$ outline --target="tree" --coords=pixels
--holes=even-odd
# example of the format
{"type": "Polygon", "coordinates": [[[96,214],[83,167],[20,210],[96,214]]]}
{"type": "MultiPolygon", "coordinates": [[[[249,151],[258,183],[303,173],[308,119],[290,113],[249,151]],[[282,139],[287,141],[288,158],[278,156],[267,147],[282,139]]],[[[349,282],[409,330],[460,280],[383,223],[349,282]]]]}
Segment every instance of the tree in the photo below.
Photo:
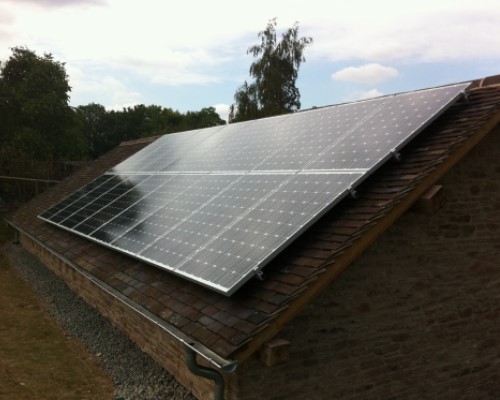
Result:
{"type": "Polygon", "coordinates": [[[15,156],[30,160],[45,161],[76,159],[81,157],[84,152],[84,141],[75,126],[76,122],[75,115],[68,103],[70,88],[64,64],[55,60],[51,54],[45,54],[41,57],[34,52],[24,47],[14,47],[10,58],[1,65],[0,80],[0,117],[2,121],[0,139],[3,145],[14,151],[15,156]]]}
{"type": "Polygon", "coordinates": [[[230,108],[229,118],[229,122],[235,122],[255,119],[259,118],[259,113],[258,102],[256,92],[256,85],[254,84],[250,85],[245,81],[243,85],[238,89],[234,96],[236,103],[236,107],[233,103],[230,108]]]}
{"type": "Polygon", "coordinates": [[[196,112],[188,111],[185,116],[184,129],[186,130],[195,129],[199,129],[226,124],[226,122],[220,118],[214,107],[206,107],[196,112]]]}
{"type": "Polygon", "coordinates": [[[111,149],[113,146],[107,133],[107,114],[104,106],[95,103],[91,103],[87,105],[78,106],[75,110],[80,124],[79,128],[85,138],[87,152],[90,157],[94,159],[105,152],[111,149]]]}
{"type": "Polygon", "coordinates": [[[230,110],[230,122],[234,122],[294,112],[300,109],[300,93],[296,85],[300,63],[305,62],[304,49],[314,41],[311,37],[299,37],[299,26],[297,22],[282,35],[281,41],[277,42],[276,31],[276,17],[268,22],[266,29],[258,33],[261,43],[250,47],[247,52],[258,59],[251,64],[250,74],[256,81],[250,84],[245,82],[237,91],[234,97],[235,101],[230,110]]]}

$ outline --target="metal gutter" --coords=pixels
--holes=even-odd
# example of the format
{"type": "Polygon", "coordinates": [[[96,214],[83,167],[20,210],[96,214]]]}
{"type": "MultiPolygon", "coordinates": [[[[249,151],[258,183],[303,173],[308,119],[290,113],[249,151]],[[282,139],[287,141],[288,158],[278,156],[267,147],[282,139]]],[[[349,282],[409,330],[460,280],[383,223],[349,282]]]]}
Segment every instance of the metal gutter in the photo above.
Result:
{"type": "Polygon", "coordinates": [[[236,370],[238,361],[234,360],[229,360],[221,357],[202,344],[193,340],[177,328],[161,319],[143,307],[122,294],[107,284],[86,271],[82,269],[65,257],[59,254],[30,234],[9,221],[5,220],[6,223],[16,231],[16,239],[18,236],[18,231],[32,240],[44,249],[61,260],[75,271],[82,275],[88,280],[92,282],[102,290],[113,297],[134,310],[143,317],[156,325],[176,340],[182,343],[187,349],[200,356],[218,369],[226,373],[234,372],[236,370]]]}

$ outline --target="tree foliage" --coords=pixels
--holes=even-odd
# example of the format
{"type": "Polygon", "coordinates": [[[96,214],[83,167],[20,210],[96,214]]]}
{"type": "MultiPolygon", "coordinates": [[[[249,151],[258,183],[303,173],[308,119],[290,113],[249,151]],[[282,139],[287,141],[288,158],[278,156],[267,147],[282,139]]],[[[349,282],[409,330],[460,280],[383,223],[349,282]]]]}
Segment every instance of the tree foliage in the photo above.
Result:
{"type": "Polygon", "coordinates": [[[75,109],[80,125],[80,129],[84,137],[90,158],[96,158],[116,146],[121,142],[154,135],[160,135],[226,124],[212,107],[203,108],[199,111],[189,111],[184,114],[178,111],[156,105],[146,106],[142,104],[131,107],[124,108],[120,111],[112,110],[108,111],[101,105],[93,103],[86,105],[80,106],[75,109]]]}
{"type": "Polygon", "coordinates": [[[300,93],[296,85],[300,63],[305,62],[304,49],[314,41],[311,37],[299,37],[299,26],[297,22],[283,34],[281,40],[277,40],[276,28],[277,26],[276,19],[271,19],[264,31],[259,32],[260,43],[250,47],[247,52],[257,59],[250,65],[250,76],[256,80],[250,84],[246,82],[238,89],[234,97],[236,103],[231,106],[229,122],[235,122],[293,112],[300,109],[300,93]]]}
{"type": "Polygon", "coordinates": [[[82,138],[75,129],[75,116],[68,103],[70,88],[64,64],[54,60],[52,54],[45,54],[39,57],[35,52],[23,47],[12,48],[12,55],[6,62],[1,65],[0,82],[0,140],[3,150],[9,150],[9,156],[44,161],[58,159],[72,159],[80,157],[84,152],[84,144],[82,138]]]}

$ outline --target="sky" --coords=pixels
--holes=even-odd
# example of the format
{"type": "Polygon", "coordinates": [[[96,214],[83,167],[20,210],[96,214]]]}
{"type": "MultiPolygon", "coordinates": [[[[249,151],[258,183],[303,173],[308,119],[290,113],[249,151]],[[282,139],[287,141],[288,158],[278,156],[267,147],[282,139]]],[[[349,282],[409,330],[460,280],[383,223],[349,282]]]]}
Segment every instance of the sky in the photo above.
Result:
{"type": "Polygon", "coordinates": [[[72,90],[70,104],[74,106],[96,103],[117,110],[138,104],[159,105],[183,112],[200,110],[205,107],[215,107],[221,117],[226,118],[236,90],[246,81],[250,82],[249,68],[254,59],[247,52],[248,47],[259,43],[258,32],[263,31],[270,19],[277,18],[278,35],[298,22],[300,36],[313,37],[313,44],[305,49],[305,61],[300,67],[297,85],[301,94],[302,109],[359,100],[365,98],[475,79],[500,73],[500,7],[497,0],[421,0],[412,2],[387,0],[255,0],[248,2],[233,0],[139,0],[0,0],[0,61],[6,61],[12,53],[11,47],[24,46],[40,55],[51,53],[57,61],[64,62],[72,90]]]}

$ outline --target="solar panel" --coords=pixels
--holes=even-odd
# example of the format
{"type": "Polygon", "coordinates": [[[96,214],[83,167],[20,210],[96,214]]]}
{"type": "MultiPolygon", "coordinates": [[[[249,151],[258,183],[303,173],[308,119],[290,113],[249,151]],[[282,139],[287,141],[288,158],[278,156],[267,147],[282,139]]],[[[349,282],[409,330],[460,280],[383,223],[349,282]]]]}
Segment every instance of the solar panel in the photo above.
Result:
{"type": "Polygon", "coordinates": [[[282,116],[175,134],[165,135],[49,209],[38,217],[59,227],[187,278],[228,296],[261,271],[266,264],[430,123],[457,99],[470,83],[463,83],[316,109],[282,116]]]}

